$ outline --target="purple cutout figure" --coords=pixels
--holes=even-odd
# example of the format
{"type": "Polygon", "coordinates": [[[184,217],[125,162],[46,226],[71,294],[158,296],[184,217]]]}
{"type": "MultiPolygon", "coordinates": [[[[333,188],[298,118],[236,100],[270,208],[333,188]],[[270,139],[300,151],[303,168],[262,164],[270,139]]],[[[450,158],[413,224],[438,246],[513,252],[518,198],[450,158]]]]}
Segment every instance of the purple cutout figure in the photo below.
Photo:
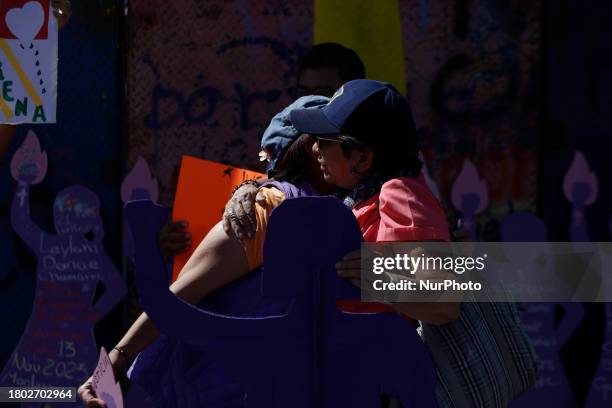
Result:
{"type": "MultiPolygon", "coordinates": [[[[530,338],[538,356],[539,370],[540,377],[534,388],[514,401],[512,407],[521,407],[547,405],[563,408],[573,408],[578,406],[577,401],[571,391],[560,356],[560,350],[583,320],[585,313],[582,303],[529,303],[522,316],[522,326],[530,338]],[[557,306],[563,308],[564,312],[562,320],[555,324],[555,310],[557,306]]],[[[548,242],[546,224],[535,215],[527,212],[517,212],[506,217],[502,222],[501,231],[502,242],[548,242]]],[[[505,254],[516,263],[516,267],[532,263],[539,254],[535,252],[527,254],[505,254]]]]}
{"type": "MultiPolygon", "coordinates": [[[[585,157],[580,151],[576,151],[572,163],[565,175],[563,182],[563,189],[566,199],[572,203],[572,209],[570,227],[570,237],[576,251],[590,251],[592,246],[586,220],[586,207],[594,203],[598,196],[598,180],[596,174],[590,170],[589,164],[585,157]]],[[[605,306],[606,324],[605,337],[602,347],[602,354],[586,400],[586,407],[607,407],[612,405],[612,350],[610,346],[612,342],[612,307],[608,302],[605,306]]],[[[602,263],[602,272],[609,272],[610,257],[602,254],[600,259],[602,263]]],[[[608,287],[610,279],[605,274],[602,278],[605,282],[603,287],[608,287]]]]}
{"type": "MultiPolygon", "coordinates": [[[[596,174],[590,170],[587,160],[580,151],[576,151],[571,165],[564,178],[563,189],[566,199],[572,203],[572,210],[570,228],[570,236],[576,250],[587,250],[591,247],[590,238],[587,227],[585,213],[585,207],[594,203],[598,195],[598,180],[596,174]]],[[[610,345],[612,341],[612,306],[608,302],[605,306],[606,322],[605,338],[602,347],[602,353],[586,402],[586,407],[606,407],[612,405],[612,349],[610,345]]],[[[602,272],[606,273],[611,270],[606,267],[611,264],[611,257],[601,253],[602,272]]],[[[605,274],[602,278],[606,282],[602,287],[608,287],[610,278],[605,274]]],[[[610,228],[612,232],[612,222],[610,228]]]]}
{"type": "Polygon", "coordinates": [[[95,323],[107,314],[125,295],[126,287],[119,273],[104,251],[102,243],[104,232],[101,218],[99,214],[100,202],[94,193],[82,186],[72,186],[57,194],[53,209],[54,222],[57,234],[51,234],[41,230],[29,217],[29,198],[30,186],[43,180],[46,172],[46,154],[41,152],[37,137],[30,131],[24,144],[15,155],[11,164],[12,175],[18,182],[12,205],[11,216],[13,228],[35,254],[38,259],[36,291],[32,313],[19,343],[0,375],[0,386],[57,386],[76,387],[85,381],[96,366],[98,355],[93,330],[95,323]],[[98,282],[103,282],[105,290],[97,301],[93,301],[98,282]]]}
{"type": "MultiPolygon", "coordinates": [[[[196,307],[183,302],[168,290],[162,258],[156,243],[157,234],[165,219],[165,210],[148,200],[128,203],[126,213],[135,239],[136,257],[136,279],[142,306],[162,334],[191,347],[190,354],[173,351],[177,356],[166,370],[172,371],[171,381],[176,385],[174,401],[164,402],[167,406],[184,406],[197,403],[200,389],[211,384],[210,377],[203,376],[205,383],[199,384],[189,380],[182,365],[205,359],[202,369],[222,373],[233,380],[237,390],[231,406],[253,408],[295,407],[339,407],[368,408],[380,405],[380,392],[399,397],[405,408],[435,407],[436,375],[431,356],[410,322],[395,314],[345,314],[336,307],[336,300],[358,299],[359,291],[337,275],[333,266],[344,254],[359,247],[362,239],[356,221],[348,209],[336,199],[308,197],[285,200],[270,217],[265,240],[263,268],[217,291],[215,301],[196,307]],[[238,305],[228,299],[240,300],[238,305]]],[[[217,398],[216,404],[231,402],[217,398]]],[[[225,381],[217,387],[230,387],[225,381]]],[[[164,373],[147,373],[154,376],[164,373]]]]}

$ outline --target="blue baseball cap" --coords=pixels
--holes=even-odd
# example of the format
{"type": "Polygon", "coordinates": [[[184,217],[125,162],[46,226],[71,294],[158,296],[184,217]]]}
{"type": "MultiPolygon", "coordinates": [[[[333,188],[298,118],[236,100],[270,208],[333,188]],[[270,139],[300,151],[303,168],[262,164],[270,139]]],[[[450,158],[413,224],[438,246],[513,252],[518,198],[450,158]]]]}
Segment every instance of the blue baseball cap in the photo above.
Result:
{"type": "Polygon", "coordinates": [[[376,143],[389,142],[388,138],[393,137],[416,136],[416,129],[409,102],[391,84],[373,80],[360,79],[346,82],[333,96],[327,105],[322,109],[293,109],[290,114],[290,119],[294,127],[301,132],[315,135],[320,134],[345,134],[360,139],[376,143]]]}
{"type": "Polygon", "coordinates": [[[273,117],[269,125],[262,136],[261,147],[267,154],[269,161],[267,167],[268,174],[275,171],[278,162],[284,155],[289,146],[303,133],[295,128],[290,119],[290,113],[296,109],[311,110],[317,110],[328,104],[330,98],[316,95],[302,96],[273,117]]]}

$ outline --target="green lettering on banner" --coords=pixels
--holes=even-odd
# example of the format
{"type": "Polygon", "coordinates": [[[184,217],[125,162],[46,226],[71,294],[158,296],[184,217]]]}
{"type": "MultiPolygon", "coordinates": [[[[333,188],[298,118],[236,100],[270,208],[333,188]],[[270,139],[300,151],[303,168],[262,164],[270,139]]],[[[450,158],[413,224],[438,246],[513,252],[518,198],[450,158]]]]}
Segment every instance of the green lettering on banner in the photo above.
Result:
{"type": "Polygon", "coordinates": [[[9,102],[11,102],[15,99],[9,94],[13,91],[12,90],[13,81],[6,81],[3,83],[2,90],[2,95],[5,100],[9,102]]]}
{"type": "Polygon", "coordinates": [[[28,98],[26,97],[22,100],[16,100],[15,105],[15,116],[21,116],[19,115],[27,116],[28,108],[28,98]]]}
{"type": "Polygon", "coordinates": [[[4,79],[4,77],[2,67],[2,62],[0,62],[0,81],[3,81],[4,79]]]}
{"type": "Polygon", "coordinates": [[[33,117],[32,122],[36,122],[39,117],[42,118],[42,122],[46,122],[46,117],[44,111],[44,109],[42,105],[36,107],[34,113],[33,117]]]}

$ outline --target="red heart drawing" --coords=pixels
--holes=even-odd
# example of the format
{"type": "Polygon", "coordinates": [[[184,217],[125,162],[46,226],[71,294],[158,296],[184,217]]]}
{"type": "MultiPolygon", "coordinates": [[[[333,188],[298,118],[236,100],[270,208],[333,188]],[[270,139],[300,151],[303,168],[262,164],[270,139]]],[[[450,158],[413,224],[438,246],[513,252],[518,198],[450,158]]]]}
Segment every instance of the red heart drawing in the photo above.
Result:
{"type": "MultiPolygon", "coordinates": [[[[35,40],[43,40],[48,38],[48,28],[50,5],[50,0],[4,0],[0,2],[0,38],[7,39],[17,39],[14,33],[12,33],[7,24],[7,15],[10,10],[16,10],[11,13],[15,16],[15,11],[19,14],[21,8],[22,10],[27,3],[39,3],[42,7],[44,14],[44,20],[39,30],[34,37],[35,40]]],[[[31,10],[33,5],[28,5],[31,10]]]]}

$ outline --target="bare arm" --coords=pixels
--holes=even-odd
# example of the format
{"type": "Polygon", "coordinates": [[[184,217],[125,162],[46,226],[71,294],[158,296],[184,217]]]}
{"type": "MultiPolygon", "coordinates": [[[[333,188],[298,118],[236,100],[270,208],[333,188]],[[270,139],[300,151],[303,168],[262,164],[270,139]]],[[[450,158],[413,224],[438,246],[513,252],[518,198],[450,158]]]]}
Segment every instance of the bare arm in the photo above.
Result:
{"type": "MultiPolygon", "coordinates": [[[[229,237],[224,231],[219,222],[206,236],[198,246],[179,275],[176,281],[170,286],[170,290],[183,300],[189,303],[195,304],[213,291],[248,273],[247,259],[242,244],[237,240],[229,237]]],[[[146,314],[142,313],[118,343],[116,347],[122,349],[129,357],[134,357],[158,338],[159,332],[146,314]]],[[[92,387],[92,382],[90,377],[78,390],[79,395],[88,407],[106,407],[104,403],[96,397],[92,387]]],[[[127,367],[128,361],[119,351],[113,349],[109,354],[114,373],[117,374],[127,367]]]]}
{"type": "MultiPolygon", "coordinates": [[[[180,298],[189,303],[194,304],[198,302],[211,292],[231,282],[248,273],[247,259],[242,245],[239,241],[228,236],[219,223],[211,230],[198,246],[179,275],[176,281],[170,286],[170,290],[180,298]]],[[[147,315],[143,313],[128,330],[117,346],[133,357],[143,350],[158,337],[159,333],[147,315]]],[[[121,371],[128,362],[114,349],[110,354],[111,361],[115,372],[121,371]]]]}

